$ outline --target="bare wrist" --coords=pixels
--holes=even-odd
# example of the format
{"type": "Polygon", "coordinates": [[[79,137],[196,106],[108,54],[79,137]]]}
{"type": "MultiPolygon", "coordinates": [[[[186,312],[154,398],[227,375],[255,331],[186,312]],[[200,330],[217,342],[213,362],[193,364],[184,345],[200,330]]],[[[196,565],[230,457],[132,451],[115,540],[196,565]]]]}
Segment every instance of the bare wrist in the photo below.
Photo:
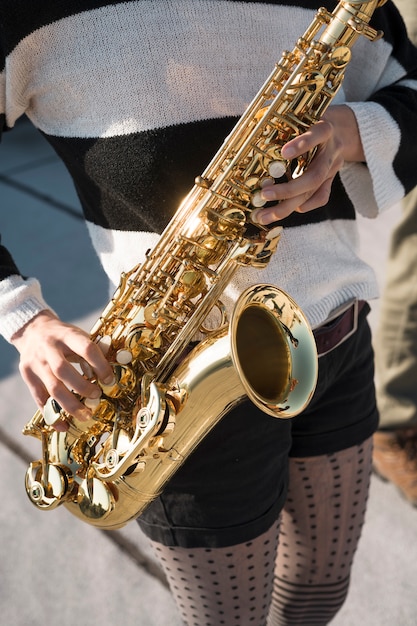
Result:
{"type": "Polygon", "coordinates": [[[355,114],[349,106],[345,105],[335,105],[328,108],[324,116],[327,121],[334,126],[336,134],[341,141],[343,146],[342,151],[345,162],[365,162],[365,156],[357,123],[355,114]]]}
{"type": "Polygon", "coordinates": [[[17,331],[13,335],[10,340],[11,343],[16,346],[16,345],[23,336],[28,327],[40,321],[47,318],[52,319],[57,319],[57,316],[49,309],[44,309],[36,314],[17,331]]]}

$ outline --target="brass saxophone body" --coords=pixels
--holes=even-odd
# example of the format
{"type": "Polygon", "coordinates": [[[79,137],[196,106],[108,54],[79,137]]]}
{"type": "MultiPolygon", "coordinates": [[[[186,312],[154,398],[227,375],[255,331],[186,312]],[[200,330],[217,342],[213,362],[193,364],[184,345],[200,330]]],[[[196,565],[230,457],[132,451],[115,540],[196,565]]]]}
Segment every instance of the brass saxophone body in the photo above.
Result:
{"type": "Polygon", "coordinates": [[[317,379],[317,357],[314,338],[303,313],[289,295],[271,285],[258,284],[242,293],[228,321],[220,297],[239,266],[266,267],[278,244],[282,227],[265,228],[251,223],[251,211],[263,204],[260,188],[305,170],[314,154],[305,155],[294,164],[281,158],[281,147],[320,119],[341,85],[353,44],[361,34],[375,40],[380,34],[367,25],[380,0],[340,2],[332,13],[321,8],[292,52],[285,51],[273,71],[182,204],[153,250],[147,252],[145,261],[122,276],[118,289],[90,333],[92,340],[100,345],[114,369],[114,383],[102,387],[102,397],[94,406],[87,399],[83,400],[93,413],[86,423],[64,413],[52,398],[48,400],[43,412],[37,411],[22,432],[42,440],[42,460],[31,463],[26,474],[26,491],[32,503],[44,511],[63,503],[77,518],[103,529],[117,529],[138,516],[162,490],[165,484],[222,416],[247,397],[267,414],[284,419],[300,413],[311,399],[317,379]],[[59,418],[68,418],[68,432],[57,432],[52,426],[59,418]],[[204,338],[193,348],[190,341],[200,332],[204,338]],[[206,328],[209,315],[216,318],[215,329],[206,328]]]}

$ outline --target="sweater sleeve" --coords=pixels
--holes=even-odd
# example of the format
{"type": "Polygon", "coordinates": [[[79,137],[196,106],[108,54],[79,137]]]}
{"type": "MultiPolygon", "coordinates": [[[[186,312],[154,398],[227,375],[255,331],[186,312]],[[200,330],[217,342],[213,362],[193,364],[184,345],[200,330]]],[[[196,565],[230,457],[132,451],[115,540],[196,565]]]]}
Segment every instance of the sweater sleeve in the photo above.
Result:
{"type": "Polygon", "coordinates": [[[342,180],[349,195],[354,204],[363,215],[372,217],[397,203],[417,185],[417,171],[415,165],[417,158],[417,49],[408,38],[404,23],[396,8],[391,2],[379,13],[374,14],[382,18],[378,26],[384,33],[384,38],[391,45],[391,55],[386,59],[385,71],[380,77],[376,90],[363,102],[347,102],[355,114],[366,158],[366,164],[347,164],[341,173],[342,180]]]}
{"type": "Polygon", "coordinates": [[[44,300],[42,295],[40,286],[38,281],[32,278],[26,279],[19,275],[12,275],[0,281],[0,334],[9,342],[14,334],[24,326],[36,315],[43,310],[50,308],[44,300]]]}

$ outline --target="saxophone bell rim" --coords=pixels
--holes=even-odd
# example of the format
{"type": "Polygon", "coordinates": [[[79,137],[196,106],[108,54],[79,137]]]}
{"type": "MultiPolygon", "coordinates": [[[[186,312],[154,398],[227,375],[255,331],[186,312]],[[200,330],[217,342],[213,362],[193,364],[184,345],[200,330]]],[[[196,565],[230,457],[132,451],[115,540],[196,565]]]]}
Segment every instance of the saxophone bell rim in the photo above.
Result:
{"type": "Polygon", "coordinates": [[[246,393],[250,400],[264,412],[276,418],[285,419],[291,418],[301,413],[311,400],[316,386],[318,374],[318,360],[315,340],[309,324],[302,310],[286,292],[270,284],[259,284],[246,289],[238,298],[230,319],[231,353],[232,359],[246,393]]]}

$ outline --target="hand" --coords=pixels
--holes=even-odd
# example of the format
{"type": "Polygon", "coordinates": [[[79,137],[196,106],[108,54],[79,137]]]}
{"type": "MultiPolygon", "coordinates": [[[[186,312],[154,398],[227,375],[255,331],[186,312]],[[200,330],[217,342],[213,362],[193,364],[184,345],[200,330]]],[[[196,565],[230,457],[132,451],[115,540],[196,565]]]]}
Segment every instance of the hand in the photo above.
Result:
{"type": "Polygon", "coordinates": [[[265,187],[262,193],[263,198],[269,202],[274,201],[280,202],[273,206],[255,210],[252,216],[253,221],[266,225],[289,216],[294,211],[304,213],[326,205],[329,199],[333,180],[346,161],[365,161],[363,150],[355,117],[353,112],[347,105],[337,105],[329,108],[321,120],[309,128],[306,132],[290,141],[283,146],[281,153],[284,158],[290,160],[307,153],[317,147],[315,155],[308,167],[301,176],[286,182],[265,187]]]}
{"type": "MultiPolygon", "coordinates": [[[[49,309],[41,312],[12,337],[12,342],[20,353],[20,372],[38,406],[41,410],[49,397],[54,398],[65,411],[81,420],[87,419],[91,414],[87,408],[71,391],[78,393],[82,397],[97,399],[102,394],[99,385],[88,380],[74,367],[73,363],[87,364],[87,367],[91,368],[98,380],[108,384],[113,378],[113,371],[99,347],[93,343],[85,332],[76,327],[60,321],[49,309]]],[[[57,422],[56,429],[61,431],[65,428],[62,423],[57,422]]]]}

